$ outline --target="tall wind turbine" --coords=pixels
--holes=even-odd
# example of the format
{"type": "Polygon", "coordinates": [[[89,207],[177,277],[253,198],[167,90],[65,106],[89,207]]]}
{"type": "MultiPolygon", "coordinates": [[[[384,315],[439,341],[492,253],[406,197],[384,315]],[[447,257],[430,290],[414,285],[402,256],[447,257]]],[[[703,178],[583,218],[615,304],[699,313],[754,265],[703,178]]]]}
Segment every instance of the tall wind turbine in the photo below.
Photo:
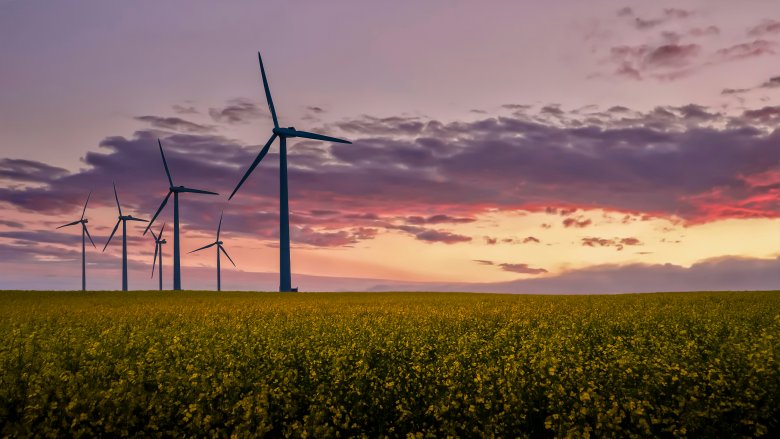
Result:
{"type": "Polygon", "coordinates": [[[93,246],[96,247],[88,231],[86,224],[88,223],[88,219],[84,218],[85,213],[87,206],[89,200],[92,192],[90,192],[84,206],[80,220],[74,221],[70,223],[57,227],[57,229],[65,227],[72,226],[77,224],[81,224],[82,228],[82,291],[86,291],[85,249],[85,236],[88,237],[93,246]]]}
{"type": "Polygon", "coordinates": [[[192,193],[218,195],[218,193],[202,190],[189,188],[182,186],[174,186],[172,179],[162,147],[160,140],[158,138],[158,144],[161,154],[164,167],[169,183],[169,191],[164,199],[144,232],[145,235],[151,226],[168,201],[172,193],[174,196],[174,249],[173,290],[181,290],[180,253],[179,226],[179,204],[178,199],[179,193],[192,193]]]}
{"type": "Polygon", "coordinates": [[[188,253],[192,253],[209,248],[216,245],[217,247],[217,291],[221,291],[221,280],[220,253],[224,253],[226,256],[235,267],[236,265],[223,246],[223,242],[219,239],[222,220],[222,214],[221,214],[216,237],[216,241],[212,243],[197,249],[188,253]]]}
{"type": "Polygon", "coordinates": [[[162,245],[168,242],[163,238],[163,234],[165,226],[165,222],[160,231],[159,237],[154,234],[153,230],[150,230],[154,239],[155,243],[155,250],[153,262],[152,267],[151,277],[153,277],[158,254],[159,252],[159,288],[161,292],[163,289],[163,284],[162,275],[163,271],[162,266],[163,268],[162,255],[163,257],[162,249],[162,245]]]}
{"type": "Polygon", "coordinates": [[[231,199],[268,152],[271,145],[278,136],[280,148],[280,262],[280,292],[286,292],[298,291],[291,286],[290,249],[287,169],[287,156],[286,143],[287,139],[296,137],[340,143],[352,143],[345,140],[304,131],[297,130],[293,127],[282,128],[279,125],[260,53],[258,51],[258,56],[264,88],[267,101],[273,121],[274,126],[271,137],[260,151],[258,155],[235,188],[229,199],[231,199]]]}
{"type": "Polygon", "coordinates": [[[127,256],[126,233],[126,225],[127,221],[149,222],[147,220],[136,218],[131,215],[123,216],[117,193],[115,183],[114,184],[114,192],[118,210],[118,220],[109,238],[104,247],[104,252],[118,228],[121,222],[122,226],[122,291],[128,291],[127,270],[127,256]]]}

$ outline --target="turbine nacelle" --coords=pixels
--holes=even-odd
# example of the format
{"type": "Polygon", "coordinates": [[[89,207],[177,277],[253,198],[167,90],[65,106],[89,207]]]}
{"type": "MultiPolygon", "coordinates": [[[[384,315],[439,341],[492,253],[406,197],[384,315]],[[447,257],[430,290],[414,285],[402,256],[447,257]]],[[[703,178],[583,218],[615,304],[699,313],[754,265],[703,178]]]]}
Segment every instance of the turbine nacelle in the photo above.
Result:
{"type": "Polygon", "coordinates": [[[285,127],[282,127],[278,128],[273,128],[272,131],[275,134],[281,137],[297,137],[295,127],[291,127],[283,128],[285,127]]]}
{"type": "Polygon", "coordinates": [[[123,216],[125,215],[121,215],[117,218],[122,221],[132,221],[149,222],[146,220],[134,217],[131,215],[123,216]]]}

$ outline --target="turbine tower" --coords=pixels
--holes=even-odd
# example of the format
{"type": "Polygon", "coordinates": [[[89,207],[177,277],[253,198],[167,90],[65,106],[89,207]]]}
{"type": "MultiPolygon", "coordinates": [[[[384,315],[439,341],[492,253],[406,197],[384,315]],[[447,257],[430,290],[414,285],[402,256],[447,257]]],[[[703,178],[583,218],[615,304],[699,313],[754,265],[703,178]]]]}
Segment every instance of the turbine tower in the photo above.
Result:
{"type": "Polygon", "coordinates": [[[289,226],[288,191],[287,172],[287,154],[286,143],[287,139],[296,137],[340,143],[352,143],[345,140],[304,131],[297,130],[293,127],[284,128],[279,125],[260,53],[258,51],[258,56],[265,94],[272,118],[274,127],[270,138],[261,150],[233,191],[229,199],[231,199],[268,152],[271,145],[278,136],[280,147],[280,239],[280,292],[292,292],[298,290],[291,287],[290,251],[289,226]]]}
{"type": "Polygon", "coordinates": [[[93,246],[96,247],[88,231],[86,224],[88,223],[88,219],[84,218],[85,212],[92,192],[90,192],[84,206],[80,220],[74,221],[70,223],[57,227],[57,229],[65,227],[72,226],[77,224],[81,224],[82,228],[82,291],[86,291],[85,249],[85,237],[88,237],[93,246]]]}
{"type": "Polygon", "coordinates": [[[159,288],[161,292],[163,289],[163,283],[162,276],[163,272],[162,251],[162,245],[168,242],[163,238],[163,234],[165,226],[165,222],[160,231],[159,236],[154,234],[153,230],[150,230],[154,239],[155,243],[155,250],[152,268],[151,276],[153,279],[154,271],[157,260],[158,252],[159,254],[159,288]]]}
{"type": "Polygon", "coordinates": [[[166,174],[169,182],[169,191],[164,199],[144,232],[144,236],[159,214],[165,206],[172,193],[174,196],[174,247],[173,290],[181,290],[180,253],[179,224],[179,200],[178,202],[179,193],[192,193],[218,195],[214,192],[189,188],[182,186],[174,186],[160,140],[158,138],[158,144],[166,174]]]}
{"type": "Polygon", "coordinates": [[[209,248],[216,245],[217,247],[217,291],[221,291],[221,280],[220,253],[224,253],[226,256],[235,267],[236,265],[223,246],[223,242],[219,239],[222,220],[222,214],[221,214],[216,237],[216,241],[212,243],[197,249],[188,253],[192,253],[209,248]]]}
{"type": "Polygon", "coordinates": [[[103,252],[107,248],[118,228],[121,222],[122,226],[122,291],[128,291],[127,258],[126,231],[126,225],[127,221],[149,222],[147,220],[136,218],[131,215],[123,216],[117,193],[115,183],[114,184],[114,192],[118,210],[118,220],[104,247],[103,252]]]}

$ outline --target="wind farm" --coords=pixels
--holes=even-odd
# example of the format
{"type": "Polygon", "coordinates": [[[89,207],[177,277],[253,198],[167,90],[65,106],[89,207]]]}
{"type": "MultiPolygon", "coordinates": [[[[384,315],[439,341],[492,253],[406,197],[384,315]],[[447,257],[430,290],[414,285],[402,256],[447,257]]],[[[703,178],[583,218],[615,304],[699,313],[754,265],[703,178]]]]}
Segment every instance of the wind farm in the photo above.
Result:
{"type": "Polygon", "coordinates": [[[105,0],[98,2],[0,2],[0,134],[0,437],[156,437],[465,438],[780,437],[780,71],[780,11],[777,0],[754,0],[736,10],[732,0],[636,2],[622,0],[526,2],[219,2],[105,0]]]}

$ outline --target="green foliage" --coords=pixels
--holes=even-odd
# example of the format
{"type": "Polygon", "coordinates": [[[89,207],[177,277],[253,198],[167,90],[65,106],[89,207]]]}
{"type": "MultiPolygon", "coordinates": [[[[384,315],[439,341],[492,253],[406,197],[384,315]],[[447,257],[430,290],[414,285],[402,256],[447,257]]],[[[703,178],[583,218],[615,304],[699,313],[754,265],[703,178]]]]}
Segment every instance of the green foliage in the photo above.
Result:
{"type": "Polygon", "coordinates": [[[132,292],[59,293],[1,292],[0,297],[0,435],[5,436],[168,436],[419,437],[615,437],[678,436],[709,437],[776,436],[780,433],[780,367],[774,355],[780,347],[780,293],[699,293],[605,296],[527,296],[419,293],[361,294],[297,294],[132,292]]]}

